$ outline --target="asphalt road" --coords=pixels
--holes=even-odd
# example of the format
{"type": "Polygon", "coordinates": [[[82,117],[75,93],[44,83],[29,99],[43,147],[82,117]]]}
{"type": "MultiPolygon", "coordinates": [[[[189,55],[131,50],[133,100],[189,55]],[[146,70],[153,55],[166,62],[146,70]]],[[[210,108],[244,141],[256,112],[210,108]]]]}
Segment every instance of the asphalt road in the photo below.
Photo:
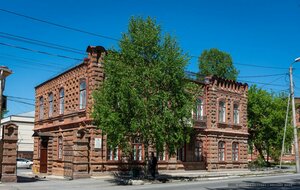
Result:
{"type": "Polygon", "coordinates": [[[0,190],[57,190],[55,189],[64,190],[125,190],[129,189],[140,190],[156,189],[163,190],[172,190],[176,189],[181,190],[229,190],[233,189],[250,190],[259,189],[263,190],[267,189],[278,190],[285,189],[292,190],[296,190],[300,189],[300,174],[290,174],[288,175],[269,176],[261,177],[246,177],[223,179],[216,179],[207,181],[187,182],[178,182],[159,184],[152,184],[131,186],[129,185],[125,186],[117,185],[113,179],[81,179],[68,181],[68,180],[51,179],[33,180],[28,179],[28,181],[25,180],[21,183],[10,183],[0,184],[0,190]]]}

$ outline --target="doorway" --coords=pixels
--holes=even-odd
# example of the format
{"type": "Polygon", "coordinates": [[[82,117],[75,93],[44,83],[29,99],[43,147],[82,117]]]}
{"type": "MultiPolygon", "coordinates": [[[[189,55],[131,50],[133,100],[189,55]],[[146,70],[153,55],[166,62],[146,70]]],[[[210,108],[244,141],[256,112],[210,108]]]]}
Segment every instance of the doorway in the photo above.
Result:
{"type": "Polygon", "coordinates": [[[48,158],[47,160],[48,154],[48,138],[43,137],[41,140],[40,149],[40,173],[47,173],[47,164],[48,158]]]}

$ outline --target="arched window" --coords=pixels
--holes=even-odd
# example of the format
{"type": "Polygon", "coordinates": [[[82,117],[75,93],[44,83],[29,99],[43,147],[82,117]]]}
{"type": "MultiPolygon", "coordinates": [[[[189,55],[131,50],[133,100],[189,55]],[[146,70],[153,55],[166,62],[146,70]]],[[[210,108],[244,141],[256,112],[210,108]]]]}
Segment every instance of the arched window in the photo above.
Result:
{"type": "Polygon", "coordinates": [[[198,140],[196,140],[195,145],[195,161],[202,161],[203,155],[203,142],[198,140]]]}
{"type": "Polygon", "coordinates": [[[232,145],[232,160],[234,161],[238,161],[239,157],[239,144],[237,142],[233,142],[232,145]]]}
{"type": "Polygon", "coordinates": [[[81,80],[80,85],[80,99],[79,97],[80,101],[79,108],[81,109],[85,109],[86,107],[86,82],[85,80],[81,80]]]}
{"type": "Polygon", "coordinates": [[[117,147],[113,149],[114,148],[109,148],[107,152],[108,152],[108,160],[115,160],[115,161],[119,160],[119,152],[118,145],[117,147]]]}
{"type": "Polygon", "coordinates": [[[138,137],[134,139],[133,146],[133,159],[136,161],[141,161],[142,159],[142,143],[140,141],[140,137],[139,139],[138,137]]]}
{"type": "Polygon", "coordinates": [[[220,101],[219,104],[219,116],[218,114],[219,118],[219,122],[225,123],[225,117],[226,113],[225,102],[224,101],[220,101]]]}
{"type": "Polygon", "coordinates": [[[221,141],[218,143],[218,160],[221,161],[225,161],[225,142],[221,141]]]}
{"type": "Polygon", "coordinates": [[[59,114],[63,114],[64,112],[64,90],[62,87],[59,92],[59,114]]]}
{"type": "Polygon", "coordinates": [[[44,113],[44,98],[42,97],[40,97],[39,102],[39,119],[43,119],[44,113]]]}
{"type": "Polygon", "coordinates": [[[50,93],[48,98],[49,104],[49,109],[48,116],[51,117],[52,117],[53,113],[53,93],[50,93]]]}
{"type": "Polygon", "coordinates": [[[233,115],[234,124],[239,124],[239,105],[238,104],[234,104],[233,115]]]}
{"type": "Polygon", "coordinates": [[[203,118],[203,101],[201,99],[197,99],[196,105],[196,109],[195,118],[197,120],[202,120],[203,118]]]}

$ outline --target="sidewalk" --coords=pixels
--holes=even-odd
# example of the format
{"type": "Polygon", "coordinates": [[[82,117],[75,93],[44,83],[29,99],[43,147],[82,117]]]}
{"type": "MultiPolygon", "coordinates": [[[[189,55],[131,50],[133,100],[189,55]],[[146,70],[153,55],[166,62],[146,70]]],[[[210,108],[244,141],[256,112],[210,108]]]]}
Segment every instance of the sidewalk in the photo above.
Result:
{"type": "Polygon", "coordinates": [[[119,182],[119,184],[128,185],[139,185],[157,183],[168,183],[184,181],[196,181],[225,179],[232,178],[236,178],[250,176],[263,176],[283,174],[290,174],[295,172],[295,166],[290,166],[281,169],[277,167],[271,168],[266,168],[254,171],[246,169],[242,170],[241,169],[237,170],[217,170],[213,171],[197,170],[163,170],[159,171],[154,181],[150,176],[146,179],[133,178],[128,175],[121,175],[115,176],[115,180],[119,182]]]}
{"type": "MultiPolygon", "coordinates": [[[[148,179],[136,178],[132,178],[132,176],[128,174],[108,173],[104,173],[100,176],[92,176],[91,179],[99,179],[109,181],[114,181],[114,183],[124,185],[139,185],[157,183],[168,183],[184,181],[192,181],[213,180],[233,178],[243,177],[250,176],[262,176],[284,174],[290,174],[295,172],[295,166],[289,166],[282,169],[276,167],[272,168],[267,168],[260,170],[250,171],[252,170],[217,170],[213,171],[197,170],[159,170],[155,180],[151,180],[151,177],[148,177],[148,179]]],[[[63,176],[59,176],[42,174],[36,175],[29,171],[18,176],[22,179],[22,178],[26,177],[34,180],[72,180],[69,178],[64,178],[63,176]]]]}

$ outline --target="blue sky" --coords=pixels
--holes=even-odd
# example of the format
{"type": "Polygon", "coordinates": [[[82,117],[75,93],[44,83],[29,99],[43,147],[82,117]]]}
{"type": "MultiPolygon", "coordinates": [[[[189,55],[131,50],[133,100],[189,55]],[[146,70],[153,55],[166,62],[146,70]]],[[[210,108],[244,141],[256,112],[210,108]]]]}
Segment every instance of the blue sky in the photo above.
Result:
{"type": "MultiPolygon", "coordinates": [[[[190,0],[181,1],[167,0],[117,0],[113,1],[53,0],[49,1],[13,0],[13,1],[0,1],[0,8],[33,17],[68,26],[110,37],[120,39],[122,32],[126,32],[130,16],[152,16],[162,27],[163,31],[175,36],[183,50],[193,56],[199,56],[204,49],[217,48],[231,54],[235,65],[240,72],[239,82],[258,83],[259,87],[277,92],[288,89],[288,77],[284,74],[288,72],[288,67],[295,58],[300,57],[300,0],[225,0],[194,1],[190,0]],[[246,65],[259,65],[267,68],[250,66],[246,65]],[[264,75],[277,75],[273,76],[258,77],[264,75]]],[[[87,45],[101,45],[107,48],[118,46],[116,41],[85,34],[68,30],[20,17],[0,11],[0,57],[0,65],[8,66],[14,73],[7,78],[4,95],[34,99],[34,87],[65,69],[80,62],[76,60],[59,58],[22,50],[2,45],[5,44],[29,48],[35,50],[43,51],[53,54],[65,55],[74,58],[83,59],[85,55],[52,49],[9,39],[3,37],[3,33],[11,34],[62,45],[78,49],[84,53],[87,45]]],[[[20,102],[34,103],[34,101],[23,99],[11,98],[8,103],[9,114],[15,114],[33,110],[33,106],[20,102]]],[[[295,94],[300,97],[300,63],[294,65],[295,94]]],[[[196,72],[198,68],[197,58],[192,58],[187,69],[196,72]]]]}

